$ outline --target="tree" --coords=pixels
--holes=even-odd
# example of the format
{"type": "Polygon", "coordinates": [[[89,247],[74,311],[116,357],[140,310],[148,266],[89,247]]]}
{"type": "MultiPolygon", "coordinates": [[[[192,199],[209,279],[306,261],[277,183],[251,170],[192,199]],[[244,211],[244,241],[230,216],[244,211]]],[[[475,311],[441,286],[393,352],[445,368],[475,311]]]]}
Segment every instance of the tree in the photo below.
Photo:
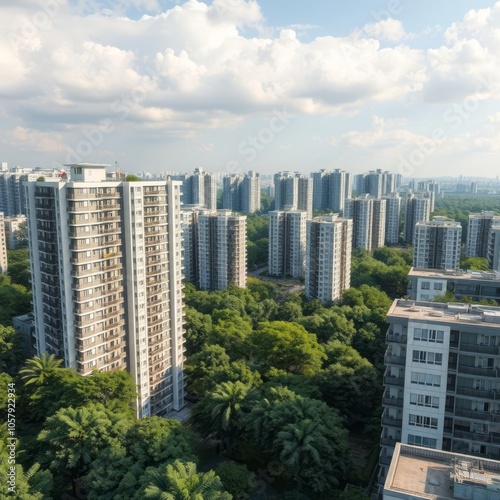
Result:
{"type": "Polygon", "coordinates": [[[247,339],[252,330],[250,322],[246,319],[241,317],[236,311],[225,309],[218,313],[219,318],[213,328],[209,338],[210,343],[219,345],[223,347],[232,360],[244,359],[248,357],[248,350],[247,339]]]}
{"type": "Polygon", "coordinates": [[[197,473],[195,464],[191,462],[183,462],[177,460],[171,464],[154,469],[149,469],[144,476],[144,498],[155,500],[177,500],[181,499],[190,500],[231,500],[232,496],[228,493],[224,491],[221,481],[214,471],[210,471],[206,473],[197,473]]]}
{"type": "Polygon", "coordinates": [[[83,408],[76,409],[72,408],[65,408],[60,410],[53,416],[47,419],[44,427],[37,439],[45,445],[44,452],[41,458],[41,464],[46,463],[60,477],[69,479],[75,493],[77,481],[87,470],[92,461],[96,459],[102,449],[119,442],[119,438],[125,433],[130,424],[127,420],[107,410],[101,405],[89,405],[83,408]]]}
{"type": "Polygon", "coordinates": [[[196,395],[202,395],[208,388],[212,386],[212,377],[219,371],[228,369],[230,365],[230,359],[224,348],[216,345],[204,346],[200,352],[190,357],[184,368],[188,382],[188,391],[196,395]]]}
{"type": "Polygon", "coordinates": [[[301,491],[303,483],[303,475],[307,468],[321,467],[321,453],[319,448],[328,448],[328,443],[324,434],[324,430],[320,423],[308,419],[286,425],[284,429],[278,433],[278,436],[275,442],[275,447],[281,449],[280,458],[284,466],[290,470],[298,484],[298,490],[301,491]]]}
{"type": "Polygon", "coordinates": [[[24,221],[18,224],[18,229],[14,231],[13,235],[16,249],[26,249],[28,246],[28,230],[27,223],[28,222],[24,221]]]}
{"type": "Polygon", "coordinates": [[[204,398],[196,405],[193,411],[193,415],[198,427],[205,433],[213,434],[229,448],[233,446],[235,442],[235,437],[239,434],[239,430],[242,426],[242,420],[249,409],[250,402],[254,400],[256,395],[253,387],[246,385],[238,381],[236,382],[224,382],[216,387],[214,390],[206,394],[204,398]]]}
{"type": "Polygon", "coordinates": [[[294,373],[311,374],[319,370],[325,357],[324,350],[319,344],[315,335],[308,333],[300,324],[278,321],[261,323],[256,331],[251,334],[249,338],[253,353],[257,361],[267,368],[273,367],[294,373]]]}
{"type": "Polygon", "coordinates": [[[249,470],[245,465],[239,464],[233,461],[224,461],[217,466],[215,470],[216,474],[219,476],[225,490],[233,496],[233,498],[248,498],[250,494],[254,491],[256,485],[255,474],[249,470]]]}
{"type": "Polygon", "coordinates": [[[485,271],[489,270],[489,266],[487,258],[475,257],[462,257],[460,264],[460,268],[466,270],[483,270],[485,271]]]}
{"type": "Polygon", "coordinates": [[[0,324],[0,372],[6,372],[13,376],[16,376],[19,369],[24,363],[26,359],[28,349],[26,339],[23,334],[12,327],[4,326],[0,324]]]}
{"type": "Polygon", "coordinates": [[[0,324],[5,325],[11,325],[13,316],[25,314],[31,311],[31,292],[25,287],[21,285],[12,283],[10,277],[6,275],[0,275],[0,324]]]}
{"type": "Polygon", "coordinates": [[[136,421],[128,430],[125,436],[124,443],[128,453],[133,459],[134,463],[139,463],[144,468],[157,465],[176,458],[188,461],[197,461],[196,457],[193,452],[194,446],[194,435],[178,421],[173,419],[169,419],[153,416],[136,421]]]}
{"type": "Polygon", "coordinates": [[[205,343],[207,343],[209,335],[212,331],[212,319],[210,315],[201,313],[190,307],[186,307],[185,312],[186,330],[185,337],[186,355],[190,356],[200,351],[205,343]]]}
{"type": "Polygon", "coordinates": [[[38,385],[43,384],[45,380],[59,368],[62,363],[62,359],[56,359],[54,354],[49,355],[45,352],[39,357],[35,357],[27,361],[25,367],[19,373],[26,386],[27,385],[33,384],[38,385]]]}
{"type": "Polygon", "coordinates": [[[133,174],[129,174],[125,177],[125,181],[128,182],[136,182],[143,181],[141,180],[143,179],[138,176],[133,174]]]}

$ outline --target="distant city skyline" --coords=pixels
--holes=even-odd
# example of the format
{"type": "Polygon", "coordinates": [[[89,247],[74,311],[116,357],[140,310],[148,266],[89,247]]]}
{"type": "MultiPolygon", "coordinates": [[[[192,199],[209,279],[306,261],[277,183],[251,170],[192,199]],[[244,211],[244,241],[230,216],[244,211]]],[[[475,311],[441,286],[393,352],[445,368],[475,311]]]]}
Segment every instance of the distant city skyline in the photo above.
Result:
{"type": "Polygon", "coordinates": [[[291,0],[282,5],[270,0],[118,0],[19,0],[11,4],[0,1],[0,67],[5,77],[0,84],[0,161],[25,167],[55,167],[74,162],[117,163],[124,172],[187,172],[202,166],[207,172],[242,173],[253,170],[266,175],[290,169],[307,175],[320,169],[342,169],[355,174],[379,168],[411,178],[434,178],[438,176],[497,177],[500,145],[500,64],[497,31],[500,26],[500,2],[457,0],[453,2],[360,0],[350,5],[317,0],[312,4],[291,0]]]}

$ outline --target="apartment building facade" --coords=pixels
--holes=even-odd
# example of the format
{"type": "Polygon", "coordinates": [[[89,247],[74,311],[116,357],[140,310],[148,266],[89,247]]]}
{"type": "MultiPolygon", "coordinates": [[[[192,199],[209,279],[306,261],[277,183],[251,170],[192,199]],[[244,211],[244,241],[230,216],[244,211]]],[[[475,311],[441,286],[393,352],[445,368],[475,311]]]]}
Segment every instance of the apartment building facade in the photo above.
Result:
{"type": "Polygon", "coordinates": [[[308,299],[320,299],[324,304],[341,299],[343,291],[350,287],[352,239],[352,220],[341,218],[336,215],[327,215],[307,221],[307,233],[305,294],[308,299]]]}
{"type": "Polygon", "coordinates": [[[479,257],[488,258],[488,253],[489,243],[491,228],[500,225],[500,216],[495,216],[494,212],[490,211],[484,211],[480,214],[470,214],[468,218],[467,238],[466,247],[466,255],[472,257],[479,257]]]}
{"type": "Polygon", "coordinates": [[[184,389],[183,364],[184,358],[182,270],[182,232],[180,214],[181,184],[173,181],[129,182],[106,181],[106,165],[76,164],[71,166],[70,180],[27,183],[27,212],[32,280],[36,352],[54,354],[82,375],[89,375],[95,369],[102,371],[125,370],[131,372],[138,389],[137,416],[165,415],[184,406],[184,389]]]}
{"type": "Polygon", "coordinates": [[[275,205],[275,210],[298,210],[306,212],[308,218],[312,218],[313,194],[313,180],[303,176],[297,172],[282,171],[274,175],[275,205]]]}

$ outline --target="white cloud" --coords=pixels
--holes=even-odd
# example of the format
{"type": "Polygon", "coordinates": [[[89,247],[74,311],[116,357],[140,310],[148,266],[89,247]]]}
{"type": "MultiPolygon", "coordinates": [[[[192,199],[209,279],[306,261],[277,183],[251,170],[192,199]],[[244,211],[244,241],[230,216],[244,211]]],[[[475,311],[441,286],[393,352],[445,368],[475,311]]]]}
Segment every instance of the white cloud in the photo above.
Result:
{"type": "Polygon", "coordinates": [[[11,142],[16,146],[20,148],[29,148],[35,151],[50,152],[60,152],[64,150],[64,146],[62,142],[60,134],[48,133],[43,132],[22,127],[17,127],[8,133],[8,136],[11,142]]]}
{"type": "Polygon", "coordinates": [[[405,31],[401,21],[391,18],[389,18],[375,23],[363,25],[362,31],[371,37],[382,40],[386,40],[392,42],[398,42],[410,37],[405,31]]]}

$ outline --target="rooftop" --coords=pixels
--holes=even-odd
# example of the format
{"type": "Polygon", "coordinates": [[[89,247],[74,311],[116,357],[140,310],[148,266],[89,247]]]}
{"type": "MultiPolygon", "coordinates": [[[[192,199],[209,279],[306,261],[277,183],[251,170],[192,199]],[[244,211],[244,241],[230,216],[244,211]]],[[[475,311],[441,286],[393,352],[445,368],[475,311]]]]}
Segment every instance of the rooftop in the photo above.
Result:
{"type": "Polygon", "coordinates": [[[441,303],[414,301],[401,299],[395,299],[387,314],[387,317],[400,317],[415,320],[431,321],[434,323],[459,323],[464,324],[477,323],[481,323],[487,326],[500,327],[500,307],[467,304],[454,302],[445,304],[441,303]]]}
{"type": "Polygon", "coordinates": [[[448,270],[430,269],[412,268],[408,274],[408,276],[412,276],[430,278],[453,279],[454,281],[459,280],[486,280],[491,281],[496,280],[500,280],[500,271],[488,270],[490,271],[477,271],[473,270],[469,271],[463,270],[448,270]]]}
{"type": "Polygon", "coordinates": [[[499,498],[500,492],[500,461],[484,460],[476,457],[397,443],[394,452],[384,488],[384,496],[388,493],[391,497],[398,496],[402,498],[441,500],[464,498],[499,498]]]}

